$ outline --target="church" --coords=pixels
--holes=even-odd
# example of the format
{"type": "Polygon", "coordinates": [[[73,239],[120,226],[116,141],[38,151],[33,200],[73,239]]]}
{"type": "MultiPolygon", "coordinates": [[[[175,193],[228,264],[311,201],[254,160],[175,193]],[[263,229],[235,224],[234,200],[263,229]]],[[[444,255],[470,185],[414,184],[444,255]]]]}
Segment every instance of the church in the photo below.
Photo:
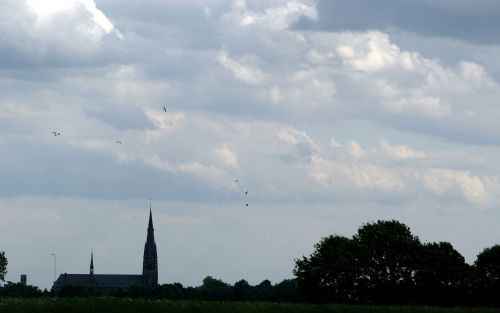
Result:
{"type": "Polygon", "coordinates": [[[91,253],[90,268],[89,274],[69,274],[65,273],[60,275],[53,285],[52,290],[56,293],[69,286],[80,288],[89,291],[103,294],[119,290],[125,290],[133,286],[147,286],[152,287],[158,285],[158,262],[156,245],[154,237],[154,233],[152,213],[150,208],[149,221],[146,242],[144,247],[142,275],[103,274],[94,274],[93,253],[91,253]]]}

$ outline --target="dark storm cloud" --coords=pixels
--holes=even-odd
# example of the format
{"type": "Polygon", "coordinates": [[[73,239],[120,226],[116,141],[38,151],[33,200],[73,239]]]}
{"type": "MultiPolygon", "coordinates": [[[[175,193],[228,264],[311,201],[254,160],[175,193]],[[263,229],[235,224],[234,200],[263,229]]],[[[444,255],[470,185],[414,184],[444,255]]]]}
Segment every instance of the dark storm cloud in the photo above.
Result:
{"type": "Polygon", "coordinates": [[[313,21],[304,17],[295,24],[295,28],[311,30],[338,31],[362,31],[376,29],[387,31],[405,31],[414,32],[424,36],[439,37],[448,37],[481,44],[496,44],[500,42],[500,36],[494,30],[500,29],[500,2],[491,0],[470,1],[466,0],[450,1],[437,1],[421,0],[409,1],[379,0],[375,1],[357,0],[344,1],[340,0],[317,0],[318,21],[313,21]]]}

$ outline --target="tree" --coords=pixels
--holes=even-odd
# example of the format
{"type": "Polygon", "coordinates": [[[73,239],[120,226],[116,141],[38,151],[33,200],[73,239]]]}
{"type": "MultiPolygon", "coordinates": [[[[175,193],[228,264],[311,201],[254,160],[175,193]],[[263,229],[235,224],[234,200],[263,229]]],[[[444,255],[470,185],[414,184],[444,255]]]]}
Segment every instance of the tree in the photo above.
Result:
{"type": "Polygon", "coordinates": [[[478,256],[474,264],[474,280],[476,292],[479,298],[479,300],[482,304],[495,305],[500,305],[500,297],[497,296],[500,294],[500,245],[493,245],[495,246],[483,250],[478,256]]]}
{"type": "Polygon", "coordinates": [[[261,301],[268,301],[272,300],[274,290],[271,281],[266,279],[254,287],[257,299],[261,301]]]}
{"type": "Polygon", "coordinates": [[[315,245],[315,251],[308,257],[297,260],[294,271],[298,284],[302,289],[307,300],[313,302],[348,302],[353,299],[355,291],[355,284],[357,269],[357,247],[355,242],[351,239],[336,235],[323,238],[323,239],[315,245]]]}
{"type": "Polygon", "coordinates": [[[4,252],[2,251],[0,251],[0,281],[3,282],[5,281],[5,276],[7,273],[7,266],[8,262],[4,252]]]}
{"type": "Polygon", "coordinates": [[[385,221],[379,221],[366,224],[359,228],[357,233],[353,238],[358,246],[359,276],[357,280],[358,296],[361,299],[371,303],[411,303],[412,292],[414,288],[414,276],[417,270],[418,257],[421,246],[419,238],[411,234],[409,227],[395,220],[385,221]]]}
{"type": "Polygon", "coordinates": [[[249,284],[246,280],[242,279],[234,284],[233,288],[233,299],[239,301],[250,301],[254,300],[255,296],[254,288],[251,286],[249,284]]]}
{"type": "Polygon", "coordinates": [[[203,283],[202,286],[198,287],[200,297],[204,300],[216,300],[220,301],[229,299],[231,294],[231,290],[229,285],[221,280],[215,278],[208,276],[203,279],[203,283]]]}
{"type": "Polygon", "coordinates": [[[465,261],[464,257],[457,251],[453,247],[449,242],[440,242],[438,243],[430,243],[423,245],[420,256],[418,260],[418,269],[415,276],[416,284],[418,289],[419,299],[422,304],[431,304],[435,305],[444,304],[465,304],[466,296],[466,291],[470,269],[470,267],[465,261]]]}
{"type": "Polygon", "coordinates": [[[34,286],[27,285],[27,286],[20,283],[15,283],[9,282],[4,286],[0,288],[0,296],[13,297],[19,297],[30,298],[46,296],[48,295],[48,291],[41,291],[38,287],[34,286]]]}
{"type": "Polygon", "coordinates": [[[294,279],[286,279],[281,282],[277,284],[273,287],[274,291],[272,301],[279,302],[300,302],[304,300],[302,296],[298,287],[297,281],[294,279]]]}

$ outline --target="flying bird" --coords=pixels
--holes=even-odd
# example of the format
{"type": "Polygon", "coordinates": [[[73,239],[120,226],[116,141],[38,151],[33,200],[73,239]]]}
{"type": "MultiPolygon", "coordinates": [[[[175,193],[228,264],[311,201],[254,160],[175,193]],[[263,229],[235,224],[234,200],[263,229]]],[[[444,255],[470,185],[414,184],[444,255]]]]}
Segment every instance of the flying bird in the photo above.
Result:
{"type": "Polygon", "coordinates": [[[58,132],[52,131],[54,132],[52,132],[54,136],[58,136],[62,135],[58,132]]]}
{"type": "Polygon", "coordinates": [[[118,144],[122,144],[122,142],[118,140],[115,142],[118,144]]]}
{"type": "Polygon", "coordinates": [[[238,183],[239,180],[237,179],[236,178],[235,183],[238,183]]]}
{"type": "Polygon", "coordinates": [[[167,111],[165,106],[161,107],[163,108],[164,112],[168,112],[167,111]]]}
{"type": "Polygon", "coordinates": [[[246,206],[247,207],[250,205],[247,203],[246,206]]]}
{"type": "Polygon", "coordinates": [[[248,195],[248,191],[245,191],[245,195],[248,195]]]}

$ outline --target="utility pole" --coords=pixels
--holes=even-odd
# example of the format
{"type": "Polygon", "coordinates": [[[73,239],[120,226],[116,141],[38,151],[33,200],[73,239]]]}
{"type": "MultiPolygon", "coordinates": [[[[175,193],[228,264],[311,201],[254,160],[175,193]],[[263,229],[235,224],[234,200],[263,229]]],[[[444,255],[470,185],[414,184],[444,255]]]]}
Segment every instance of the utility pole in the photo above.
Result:
{"type": "Polygon", "coordinates": [[[53,276],[54,274],[53,278],[54,277],[53,279],[54,285],[56,281],[56,276],[57,260],[56,253],[53,253],[50,255],[54,256],[54,271],[53,276]]]}

